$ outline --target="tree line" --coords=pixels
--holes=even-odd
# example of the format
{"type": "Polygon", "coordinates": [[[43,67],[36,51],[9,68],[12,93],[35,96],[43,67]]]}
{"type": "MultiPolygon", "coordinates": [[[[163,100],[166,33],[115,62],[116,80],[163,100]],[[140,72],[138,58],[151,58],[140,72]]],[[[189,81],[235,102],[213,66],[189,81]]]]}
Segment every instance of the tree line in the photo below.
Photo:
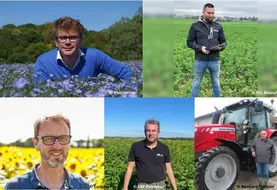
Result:
{"type": "MultiPolygon", "coordinates": [[[[217,21],[257,21],[258,19],[259,18],[254,16],[252,17],[236,17],[222,16],[224,17],[219,16],[218,18],[217,16],[217,21]]],[[[174,15],[175,18],[193,19],[199,19],[199,16],[201,15],[174,15]]]]}
{"type": "MultiPolygon", "coordinates": [[[[192,137],[159,137],[160,140],[164,139],[169,140],[194,140],[194,138],[192,137]]],[[[116,136],[114,137],[110,136],[106,136],[105,139],[123,139],[121,140],[126,139],[143,139],[146,137],[141,136],[143,137],[130,137],[116,136]]]]}
{"type": "MultiPolygon", "coordinates": [[[[106,53],[110,56],[121,61],[131,61],[142,60],[142,8],[141,6],[132,18],[123,17],[108,28],[100,31],[89,30],[85,29],[82,47],[96,48],[106,53]]],[[[56,47],[52,33],[54,20],[53,22],[47,22],[41,25],[37,25],[30,23],[17,26],[13,24],[7,24],[0,28],[0,63],[34,63],[38,56],[56,47]]]]}

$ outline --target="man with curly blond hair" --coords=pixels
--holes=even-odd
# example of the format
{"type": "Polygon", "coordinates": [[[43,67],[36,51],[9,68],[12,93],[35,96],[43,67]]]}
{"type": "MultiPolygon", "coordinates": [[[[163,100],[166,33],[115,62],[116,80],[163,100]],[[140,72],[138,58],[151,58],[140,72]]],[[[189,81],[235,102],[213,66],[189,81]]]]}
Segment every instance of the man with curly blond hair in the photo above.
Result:
{"type": "Polygon", "coordinates": [[[125,80],[130,78],[132,75],[132,71],[129,67],[118,61],[112,58],[103,52],[95,48],[80,48],[82,42],[85,29],[78,19],[76,20],[70,17],[61,17],[55,21],[54,25],[53,36],[55,40],[56,48],[53,49],[43,54],[38,57],[35,64],[33,77],[34,81],[46,80],[51,77],[58,78],[68,77],[73,75],[77,75],[81,78],[93,77],[97,77],[99,73],[104,73],[112,76],[117,79],[121,79],[125,80]]]}

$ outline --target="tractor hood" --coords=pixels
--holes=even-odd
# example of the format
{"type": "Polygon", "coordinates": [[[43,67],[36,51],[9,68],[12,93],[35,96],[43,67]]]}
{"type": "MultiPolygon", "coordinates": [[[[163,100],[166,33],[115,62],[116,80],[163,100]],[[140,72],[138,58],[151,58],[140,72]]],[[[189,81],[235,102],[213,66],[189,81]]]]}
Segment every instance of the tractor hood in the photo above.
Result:
{"type": "Polygon", "coordinates": [[[231,124],[204,124],[206,125],[201,125],[195,126],[195,136],[194,134],[195,140],[194,138],[195,146],[195,152],[201,152],[217,146],[221,144],[221,142],[215,139],[223,139],[231,141],[236,141],[236,139],[235,126],[231,124]]]}
{"type": "Polygon", "coordinates": [[[218,127],[222,129],[227,128],[225,127],[230,128],[235,128],[235,126],[230,124],[202,124],[204,125],[199,125],[195,126],[195,132],[200,129],[209,129],[213,128],[218,127]]]}

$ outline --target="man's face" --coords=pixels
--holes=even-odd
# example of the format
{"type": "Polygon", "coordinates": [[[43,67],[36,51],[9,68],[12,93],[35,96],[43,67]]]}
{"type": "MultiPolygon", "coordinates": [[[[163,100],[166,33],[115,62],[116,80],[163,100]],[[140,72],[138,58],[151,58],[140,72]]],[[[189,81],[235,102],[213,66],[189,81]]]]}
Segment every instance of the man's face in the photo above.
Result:
{"type": "Polygon", "coordinates": [[[265,132],[261,132],[260,135],[261,139],[266,139],[267,135],[267,133],[265,132]]]}
{"type": "MultiPolygon", "coordinates": [[[[42,160],[42,162],[46,163],[48,166],[52,167],[56,167],[63,166],[65,161],[67,158],[70,146],[70,142],[66,145],[61,145],[58,139],[56,139],[54,144],[52,145],[45,145],[42,139],[34,139],[34,143],[37,148],[40,152],[42,160]]],[[[69,131],[68,127],[65,122],[61,121],[62,122],[47,122],[47,123],[40,126],[38,136],[44,137],[45,136],[56,136],[69,135],[69,131]]],[[[45,138],[48,143],[45,144],[49,144],[50,141],[45,138]]],[[[63,142],[64,140],[66,138],[63,138],[63,142]]]]}
{"type": "Polygon", "coordinates": [[[214,14],[215,10],[214,8],[207,8],[209,7],[205,8],[206,9],[202,12],[203,14],[204,19],[208,22],[212,22],[214,18],[214,14]]]}
{"type": "Polygon", "coordinates": [[[159,137],[158,126],[154,124],[147,124],[145,133],[146,137],[149,142],[155,142],[158,138],[159,137]]]}
{"type": "Polygon", "coordinates": [[[66,42],[60,42],[59,39],[57,39],[55,40],[56,46],[59,50],[62,55],[64,56],[68,56],[75,55],[76,51],[77,53],[80,46],[82,40],[80,39],[79,32],[75,30],[71,30],[67,32],[63,31],[59,29],[57,29],[56,33],[56,37],[57,37],[65,41],[66,42]],[[69,38],[66,38],[67,37],[69,38]]]}

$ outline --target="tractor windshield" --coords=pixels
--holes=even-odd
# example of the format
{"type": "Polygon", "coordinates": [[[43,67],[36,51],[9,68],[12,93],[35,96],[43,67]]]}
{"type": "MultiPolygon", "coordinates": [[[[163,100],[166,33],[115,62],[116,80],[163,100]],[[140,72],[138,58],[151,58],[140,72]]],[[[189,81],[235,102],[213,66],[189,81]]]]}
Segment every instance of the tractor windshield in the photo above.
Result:
{"type": "Polygon", "coordinates": [[[228,112],[225,118],[224,124],[225,123],[227,124],[234,123],[237,125],[242,124],[243,120],[246,118],[247,108],[248,107],[241,107],[240,109],[234,110],[228,110],[228,112]]]}
{"type": "Polygon", "coordinates": [[[250,106],[249,109],[249,126],[251,129],[249,134],[248,139],[249,144],[257,138],[260,132],[266,129],[268,125],[267,114],[266,110],[264,109],[260,112],[256,112],[254,107],[250,106]]]}
{"type": "Polygon", "coordinates": [[[248,110],[246,106],[244,107],[239,107],[238,109],[230,111],[230,110],[225,119],[224,123],[229,124],[235,123],[236,133],[237,139],[242,135],[243,131],[243,121],[247,116],[247,112],[248,110]]]}

